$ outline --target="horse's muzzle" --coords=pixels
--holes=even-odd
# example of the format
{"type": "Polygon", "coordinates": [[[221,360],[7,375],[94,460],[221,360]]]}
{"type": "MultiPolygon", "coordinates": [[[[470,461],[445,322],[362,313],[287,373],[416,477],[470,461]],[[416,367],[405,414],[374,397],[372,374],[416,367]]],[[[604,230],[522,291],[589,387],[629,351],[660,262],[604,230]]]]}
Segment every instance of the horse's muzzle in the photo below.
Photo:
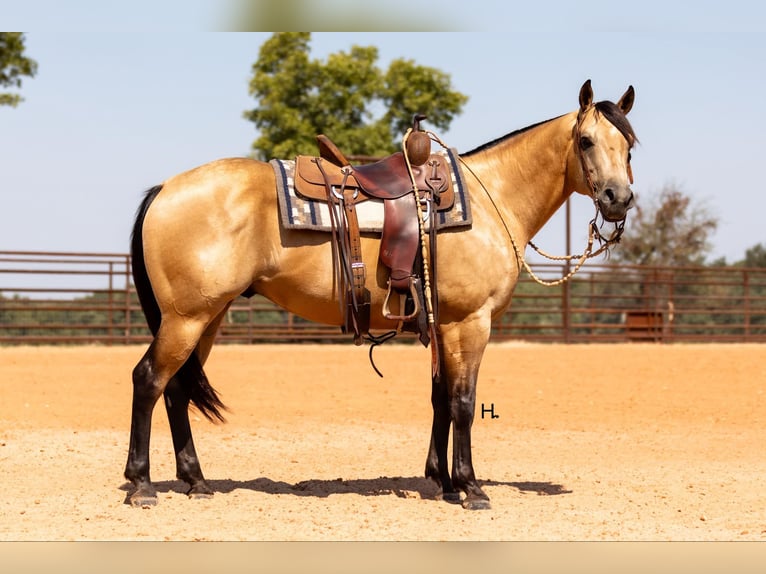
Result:
{"type": "Polygon", "coordinates": [[[623,220],[627,215],[628,210],[632,208],[634,204],[634,195],[629,186],[610,186],[608,185],[595,193],[595,201],[603,218],[607,221],[614,222],[623,220]]]}

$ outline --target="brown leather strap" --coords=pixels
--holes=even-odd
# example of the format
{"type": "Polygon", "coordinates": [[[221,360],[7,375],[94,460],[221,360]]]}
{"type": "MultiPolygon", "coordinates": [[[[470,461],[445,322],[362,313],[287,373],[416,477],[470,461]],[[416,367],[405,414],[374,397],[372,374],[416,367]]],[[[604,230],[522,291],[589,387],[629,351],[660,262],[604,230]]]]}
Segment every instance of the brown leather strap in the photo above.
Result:
{"type": "Polygon", "coordinates": [[[355,298],[359,301],[363,300],[366,277],[366,269],[362,257],[361,240],[357,215],[355,207],[355,190],[351,189],[347,189],[343,191],[343,199],[345,214],[348,225],[349,259],[351,267],[351,287],[355,298]]]}
{"type": "MultiPolygon", "coordinates": [[[[338,287],[338,299],[343,317],[343,332],[354,332],[354,342],[358,345],[362,344],[364,335],[368,334],[370,321],[370,292],[365,288],[366,278],[366,269],[362,258],[361,239],[355,205],[358,189],[345,186],[347,180],[344,176],[339,190],[332,186],[328,178],[324,179],[332,229],[332,251],[338,287]]],[[[321,157],[315,159],[316,166],[322,174],[326,174],[321,157]]],[[[347,170],[346,175],[351,173],[347,170]]]]}
{"type": "Polygon", "coordinates": [[[343,199],[343,205],[347,227],[348,263],[350,267],[350,284],[348,290],[348,311],[346,324],[348,329],[353,331],[355,344],[362,345],[363,337],[369,331],[370,315],[370,302],[369,291],[365,288],[366,278],[366,270],[362,255],[361,240],[355,204],[355,196],[357,191],[353,189],[342,189],[343,199]]]}

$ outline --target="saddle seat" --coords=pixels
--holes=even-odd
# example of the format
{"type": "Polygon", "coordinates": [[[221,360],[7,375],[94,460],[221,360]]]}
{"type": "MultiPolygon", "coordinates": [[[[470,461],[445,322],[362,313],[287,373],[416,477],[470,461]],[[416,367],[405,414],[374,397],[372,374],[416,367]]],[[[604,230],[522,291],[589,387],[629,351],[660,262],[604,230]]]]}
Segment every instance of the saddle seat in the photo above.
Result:
{"type": "MultiPolygon", "coordinates": [[[[397,199],[412,192],[413,185],[402,152],[397,152],[374,163],[353,166],[349,163],[341,166],[325,157],[319,158],[312,156],[300,155],[296,157],[295,174],[295,190],[302,197],[318,201],[327,201],[327,193],[326,184],[339,189],[345,183],[345,188],[352,188],[359,191],[356,202],[372,199],[385,200],[397,199]],[[321,158],[325,160],[320,170],[318,162],[321,158]]],[[[419,192],[434,192],[433,200],[437,211],[447,211],[453,207],[455,198],[449,166],[445,156],[433,153],[423,166],[411,166],[419,192]]]]}

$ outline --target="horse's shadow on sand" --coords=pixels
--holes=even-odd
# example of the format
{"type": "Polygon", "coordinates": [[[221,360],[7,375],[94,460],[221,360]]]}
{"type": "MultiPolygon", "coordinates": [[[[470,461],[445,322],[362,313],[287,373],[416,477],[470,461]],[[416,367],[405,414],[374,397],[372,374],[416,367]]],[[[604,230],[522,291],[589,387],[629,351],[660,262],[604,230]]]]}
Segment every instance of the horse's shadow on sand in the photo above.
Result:
{"type": "MultiPolygon", "coordinates": [[[[421,477],[387,477],[355,479],[346,480],[339,478],[331,480],[323,479],[311,479],[292,484],[282,481],[276,481],[266,477],[249,480],[215,479],[207,481],[209,486],[217,493],[227,494],[237,490],[248,490],[273,495],[287,495],[323,498],[336,494],[355,494],[363,496],[387,496],[392,494],[402,498],[435,499],[438,493],[438,488],[432,480],[421,477]]],[[[488,480],[478,480],[481,486],[502,486],[514,488],[523,493],[533,493],[543,496],[550,496],[566,494],[573,492],[562,485],[550,482],[533,482],[529,481],[511,482],[488,480]]],[[[156,490],[161,493],[177,492],[185,493],[188,487],[183,481],[159,481],[154,483],[156,490]]],[[[134,489],[130,483],[125,483],[120,489],[129,493],[134,489]]]]}

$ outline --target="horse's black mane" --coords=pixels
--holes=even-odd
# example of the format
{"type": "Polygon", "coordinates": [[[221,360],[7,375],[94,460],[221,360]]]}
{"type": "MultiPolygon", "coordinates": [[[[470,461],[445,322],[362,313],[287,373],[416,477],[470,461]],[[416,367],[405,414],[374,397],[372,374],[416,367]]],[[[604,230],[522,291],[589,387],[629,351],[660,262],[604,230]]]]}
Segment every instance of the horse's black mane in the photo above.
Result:
{"type": "Polygon", "coordinates": [[[602,101],[595,104],[596,111],[600,113],[611,123],[615,126],[626,139],[631,147],[638,141],[633,129],[627,117],[617,105],[610,101],[602,101]]]}
{"type": "MultiPolygon", "coordinates": [[[[615,126],[626,139],[631,147],[638,141],[631,125],[626,116],[616,104],[607,100],[595,103],[596,111],[604,116],[611,123],[615,126]]],[[[484,151],[502,142],[517,136],[546,123],[555,120],[563,116],[558,116],[548,120],[542,121],[526,127],[519,129],[481,145],[461,155],[465,157],[484,151]]]]}
{"type": "Polygon", "coordinates": [[[519,129],[481,145],[465,153],[461,154],[464,158],[470,155],[481,152],[494,146],[504,141],[524,133],[546,123],[554,120],[561,116],[545,120],[523,128],[519,129]]]}

